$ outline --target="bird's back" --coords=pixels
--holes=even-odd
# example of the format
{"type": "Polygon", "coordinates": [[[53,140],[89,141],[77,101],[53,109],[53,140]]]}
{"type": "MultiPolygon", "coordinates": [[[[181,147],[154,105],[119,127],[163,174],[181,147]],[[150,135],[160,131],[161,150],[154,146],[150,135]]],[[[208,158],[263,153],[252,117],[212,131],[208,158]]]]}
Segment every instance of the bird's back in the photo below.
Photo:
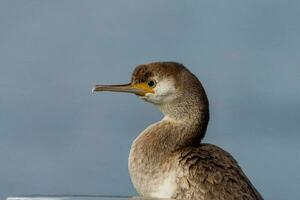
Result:
{"type": "Polygon", "coordinates": [[[197,147],[185,147],[175,151],[174,153],[175,163],[177,174],[177,184],[178,186],[173,198],[179,199],[200,200],[262,200],[262,197],[247,178],[233,157],[229,153],[214,145],[208,144],[201,144],[197,147]]]}

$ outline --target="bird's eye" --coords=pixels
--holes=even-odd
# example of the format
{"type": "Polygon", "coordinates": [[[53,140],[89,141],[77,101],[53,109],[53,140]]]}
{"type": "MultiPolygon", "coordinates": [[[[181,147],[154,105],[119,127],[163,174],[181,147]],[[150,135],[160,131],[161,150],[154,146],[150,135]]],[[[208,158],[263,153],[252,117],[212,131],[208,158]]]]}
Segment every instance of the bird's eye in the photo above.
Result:
{"type": "Polygon", "coordinates": [[[156,82],[152,80],[151,80],[147,82],[148,86],[152,88],[154,88],[156,86],[156,82]]]}

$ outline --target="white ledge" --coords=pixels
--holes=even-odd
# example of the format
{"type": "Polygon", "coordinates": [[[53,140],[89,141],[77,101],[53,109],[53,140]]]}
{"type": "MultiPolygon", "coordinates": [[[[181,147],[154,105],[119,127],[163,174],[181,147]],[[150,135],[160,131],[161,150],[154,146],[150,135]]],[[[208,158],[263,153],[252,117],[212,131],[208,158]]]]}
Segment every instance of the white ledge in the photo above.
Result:
{"type": "MultiPolygon", "coordinates": [[[[52,195],[46,196],[35,195],[31,196],[25,196],[13,197],[9,197],[5,200],[156,200],[155,198],[141,197],[135,197],[117,196],[112,196],[84,195],[52,195]]],[[[158,199],[161,200],[163,199],[158,199]]]]}

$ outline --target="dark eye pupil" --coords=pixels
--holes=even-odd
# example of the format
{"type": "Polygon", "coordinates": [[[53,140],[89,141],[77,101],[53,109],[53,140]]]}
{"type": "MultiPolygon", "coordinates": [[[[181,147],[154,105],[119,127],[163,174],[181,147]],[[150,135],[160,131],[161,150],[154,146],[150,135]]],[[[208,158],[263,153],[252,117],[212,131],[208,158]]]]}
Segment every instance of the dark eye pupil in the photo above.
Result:
{"type": "Polygon", "coordinates": [[[155,81],[149,81],[148,84],[148,86],[153,87],[155,83],[153,82],[155,81]]]}

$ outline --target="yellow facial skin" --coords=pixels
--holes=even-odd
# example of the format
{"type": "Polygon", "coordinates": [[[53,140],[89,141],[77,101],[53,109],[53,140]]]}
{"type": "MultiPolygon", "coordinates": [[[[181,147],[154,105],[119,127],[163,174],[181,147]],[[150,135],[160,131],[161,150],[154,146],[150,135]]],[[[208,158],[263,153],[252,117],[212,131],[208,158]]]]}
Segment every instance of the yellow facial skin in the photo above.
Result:
{"type": "Polygon", "coordinates": [[[133,88],[142,89],[140,90],[144,91],[144,95],[143,96],[147,94],[148,93],[155,93],[155,91],[149,86],[148,85],[146,82],[142,82],[144,83],[140,83],[134,84],[132,86],[133,88]]]}

